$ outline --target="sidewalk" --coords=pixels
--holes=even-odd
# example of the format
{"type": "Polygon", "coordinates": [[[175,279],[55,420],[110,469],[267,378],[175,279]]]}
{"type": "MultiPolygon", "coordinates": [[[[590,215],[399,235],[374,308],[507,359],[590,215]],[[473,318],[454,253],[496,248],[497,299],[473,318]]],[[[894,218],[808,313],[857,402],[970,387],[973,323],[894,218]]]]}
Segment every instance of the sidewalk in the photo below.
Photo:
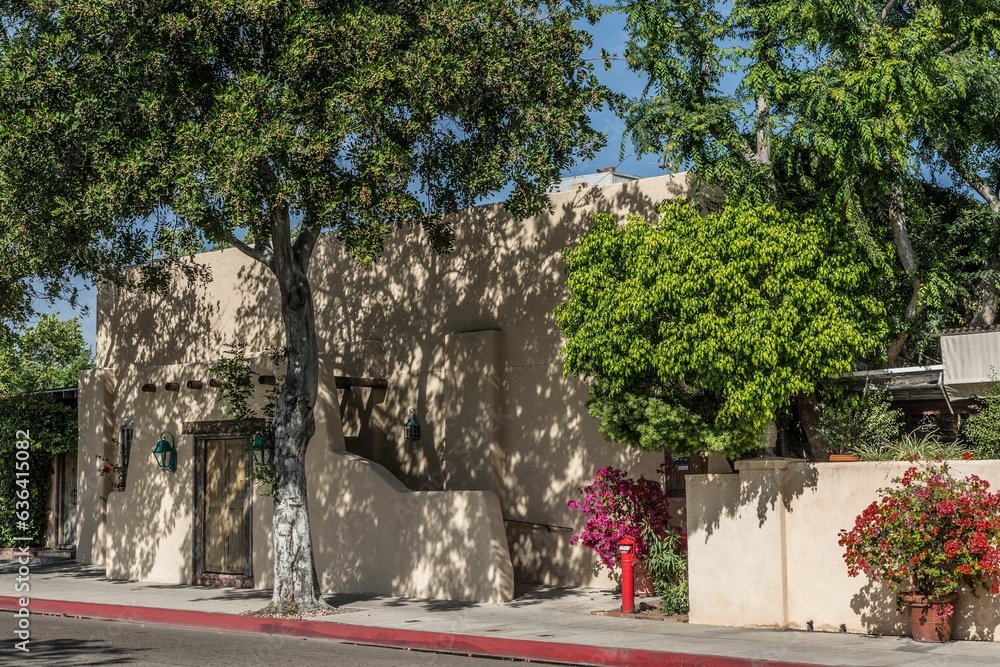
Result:
{"type": "MultiPolygon", "coordinates": [[[[501,605],[365,596],[334,595],[327,598],[332,605],[357,610],[303,621],[265,619],[238,615],[242,612],[262,608],[270,598],[267,591],[211,588],[104,580],[104,569],[69,563],[32,564],[30,578],[31,612],[322,638],[367,644],[584,665],[630,665],[783,667],[818,665],[837,667],[915,667],[994,666],[1000,663],[1000,645],[988,642],[952,642],[940,645],[919,644],[907,638],[733,628],[590,615],[592,611],[607,611],[620,607],[620,601],[607,590],[519,586],[516,600],[501,605]]],[[[18,603],[14,588],[17,565],[0,564],[0,610],[14,610],[18,603]]],[[[0,626],[5,626],[12,617],[0,613],[0,626]]]]}

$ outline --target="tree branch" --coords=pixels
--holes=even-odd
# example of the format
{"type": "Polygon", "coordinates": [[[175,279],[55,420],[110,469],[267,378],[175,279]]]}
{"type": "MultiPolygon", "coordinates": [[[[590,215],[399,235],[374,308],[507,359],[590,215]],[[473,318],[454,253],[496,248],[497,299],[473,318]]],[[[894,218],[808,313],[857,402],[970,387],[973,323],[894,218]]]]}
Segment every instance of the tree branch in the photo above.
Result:
{"type": "Polygon", "coordinates": [[[938,143],[938,151],[958,175],[984,199],[994,214],[1000,214],[1000,194],[984,180],[979,178],[977,174],[967,171],[959,158],[954,152],[951,145],[947,140],[942,138],[938,143]]]}
{"type": "Polygon", "coordinates": [[[965,45],[969,41],[969,37],[966,36],[956,41],[949,46],[943,50],[939,52],[939,55],[947,55],[951,53],[965,45]]]}
{"type": "Polygon", "coordinates": [[[303,223],[299,233],[293,241],[292,244],[293,255],[298,263],[300,263],[303,268],[307,268],[315,246],[320,234],[318,229],[303,223]]]}
{"type": "Polygon", "coordinates": [[[885,5],[880,14],[880,17],[878,23],[880,26],[884,25],[885,21],[892,10],[898,4],[898,0],[889,0],[889,2],[885,5]]]}
{"type": "Polygon", "coordinates": [[[258,244],[252,246],[239,239],[230,231],[227,239],[232,245],[248,256],[260,262],[273,271],[273,253],[270,247],[263,245],[257,248],[258,244]]]}

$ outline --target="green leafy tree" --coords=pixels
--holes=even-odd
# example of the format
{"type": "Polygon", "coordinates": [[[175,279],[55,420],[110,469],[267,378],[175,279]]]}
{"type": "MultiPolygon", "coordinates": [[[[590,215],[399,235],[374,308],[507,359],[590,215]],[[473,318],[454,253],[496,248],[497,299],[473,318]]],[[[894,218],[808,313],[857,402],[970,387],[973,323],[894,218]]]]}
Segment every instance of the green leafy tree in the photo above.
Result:
{"type": "MultiPolygon", "coordinates": [[[[752,203],[830,219],[842,235],[864,250],[856,259],[873,270],[864,295],[886,303],[887,336],[882,345],[869,350],[867,364],[892,364],[934,353],[934,332],[957,323],[993,321],[998,260],[997,100],[999,75],[1000,9],[993,0],[908,2],[759,2],[755,0],[619,0],[629,35],[624,56],[631,69],[647,79],[643,95],[622,104],[629,134],[639,153],[656,153],[667,168],[688,170],[693,181],[705,191],[723,192],[723,208],[752,203]]],[[[795,401],[799,418],[816,455],[825,450],[815,396],[801,393],[795,401]]],[[[643,407],[659,411],[658,397],[643,407]]]]}
{"type": "Polygon", "coordinates": [[[39,316],[35,325],[14,336],[9,337],[0,347],[0,394],[8,394],[77,386],[79,371],[93,367],[93,355],[83,338],[79,320],[75,317],[65,320],[59,319],[58,314],[44,314],[39,316]]]}
{"type": "Polygon", "coordinates": [[[74,318],[60,321],[56,315],[42,315],[34,326],[0,340],[0,546],[11,547],[18,545],[16,537],[30,537],[32,546],[45,546],[48,523],[48,503],[52,471],[52,456],[77,449],[77,410],[54,399],[43,390],[77,386],[79,371],[93,366],[92,355],[82,336],[79,322],[74,318]],[[28,529],[18,527],[19,493],[28,497],[28,529]],[[19,440],[28,442],[28,460],[18,459],[16,444],[19,440]],[[18,477],[18,472],[28,472],[27,476],[18,477]]]}
{"type": "Polygon", "coordinates": [[[8,107],[0,128],[0,173],[10,170],[8,209],[29,229],[39,207],[56,228],[99,232],[113,241],[129,238],[137,222],[164,213],[212,243],[229,243],[266,267],[278,291],[288,356],[285,384],[275,412],[274,609],[304,611],[323,606],[315,572],[306,499],[305,450],[313,433],[318,371],[316,327],[308,268],[320,232],[332,229],[348,253],[364,263],[376,260],[398,226],[420,225],[433,248],[448,249],[453,235],[444,216],[512,185],[506,209],[520,218],[547,206],[546,188],[580,156],[590,156],[604,139],[590,127],[587,114],[607,97],[581,56],[590,39],[573,22],[595,14],[586,2],[539,3],[519,0],[396,2],[191,1],[113,2],[58,0],[50,3],[4,3],[10,21],[0,69],[8,107]]]}
{"type": "MultiPolygon", "coordinates": [[[[671,410],[661,409],[663,423],[679,422],[682,433],[649,440],[647,446],[667,446],[682,453],[710,451],[738,457],[761,449],[763,427],[800,395],[813,392],[826,377],[851,370],[854,360],[877,349],[886,333],[884,309],[877,299],[867,296],[870,275],[857,247],[840,239],[836,217],[813,214],[798,215],[769,206],[736,205],[702,216],[690,202],[664,203],[661,220],[650,222],[631,217],[622,227],[608,214],[596,216],[594,228],[566,256],[569,299],[558,307],[555,317],[567,340],[563,349],[566,372],[594,379],[600,400],[629,404],[638,395],[649,409],[653,399],[682,393],[703,395],[701,408],[684,408],[684,402],[671,401],[671,410]]],[[[637,444],[644,445],[641,429],[637,444]]]]}
{"type": "MultiPolygon", "coordinates": [[[[920,332],[934,298],[934,272],[940,265],[925,259],[935,246],[932,238],[924,248],[916,247],[910,219],[926,207],[926,199],[915,195],[932,180],[956,183],[952,189],[974,191],[995,219],[988,234],[995,248],[1000,220],[997,102],[1000,97],[1000,7],[991,0],[950,0],[870,2],[779,2],[695,0],[621,0],[630,37],[625,56],[632,69],[648,78],[645,94],[624,107],[630,134],[640,152],[655,152],[669,168],[690,167],[697,182],[723,188],[730,201],[764,201],[797,211],[818,209],[835,213],[867,250],[867,260],[896,281],[897,295],[884,297],[893,307],[893,335],[884,352],[891,366],[912,334],[920,332]],[[897,258],[893,263],[882,250],[890,242],[897,258]]],[[[990,289],[996,273],[994,257],[979,257],[977,280],[982,294],[974,321],[992,322],[990,289]]]]}

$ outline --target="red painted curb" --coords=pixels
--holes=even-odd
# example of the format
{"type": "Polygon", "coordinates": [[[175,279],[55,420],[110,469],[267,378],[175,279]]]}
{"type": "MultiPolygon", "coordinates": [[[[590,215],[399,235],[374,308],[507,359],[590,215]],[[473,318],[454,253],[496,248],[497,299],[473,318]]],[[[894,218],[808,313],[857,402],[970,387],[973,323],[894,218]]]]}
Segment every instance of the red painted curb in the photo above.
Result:
{"type": "MultiPolygon", "coordinates": [[[[400,629],[359,626],[333,622],[263,618],[220,613],[119,605],[50,600],[31,598],[29,608],[32,613],[50,614],[118,621],[160,624],[211,629],[329,639],[372,645],[526,660],[568,663],[576,665],[618,667],[819,667],[811,664],[636,649],[585,646],[573,644],[400,629]]],[[[0,610],[9,611],[21,609],[18,597],[0,596],[0,610]]]]}

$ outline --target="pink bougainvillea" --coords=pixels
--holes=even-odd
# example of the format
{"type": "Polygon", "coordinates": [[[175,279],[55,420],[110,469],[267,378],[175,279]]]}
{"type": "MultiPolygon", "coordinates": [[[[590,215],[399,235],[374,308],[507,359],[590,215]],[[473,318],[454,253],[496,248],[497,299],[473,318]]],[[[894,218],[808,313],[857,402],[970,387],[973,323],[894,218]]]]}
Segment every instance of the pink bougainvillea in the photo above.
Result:
{"type": "Polygon", "coordinates": [[[642,537],[643,528],[647,523],[657,535],[663,535],[668,531],[674,530],[669,523],[669,509],[668,500],[659,483],[642,477],[635,479],[631,478],[622,470],[609,466],[598,470],[592,483],[579,490],[584,499],[568,501],[568,508],[580,510],[586,518],[583,530],[570,538],[571,545],[579,543],[594,550],[598,554],[601,564],[611,570],[617,569],[618,542],[628,534],[636,539],[636,557],[641,559],[646,555],[647,547],[642,537]]]}
{"type": "Polygon", "coordinates": [[[937,461],[908,468],[902,476],[893,480],[899,487],[878,490],[884,497],[870,505],[856,518],[854,529],[841,531],[839,535],[850,577],[865,574],[875,581],[884,581],[898,590],[902,588],[938,599],[966,587],[975,595],[980,588],[992,594],[1000,593],[1000,493],[990,493],[988,482],[974,475],[959,480],[952,476],[947,463],[937,461]]]}

